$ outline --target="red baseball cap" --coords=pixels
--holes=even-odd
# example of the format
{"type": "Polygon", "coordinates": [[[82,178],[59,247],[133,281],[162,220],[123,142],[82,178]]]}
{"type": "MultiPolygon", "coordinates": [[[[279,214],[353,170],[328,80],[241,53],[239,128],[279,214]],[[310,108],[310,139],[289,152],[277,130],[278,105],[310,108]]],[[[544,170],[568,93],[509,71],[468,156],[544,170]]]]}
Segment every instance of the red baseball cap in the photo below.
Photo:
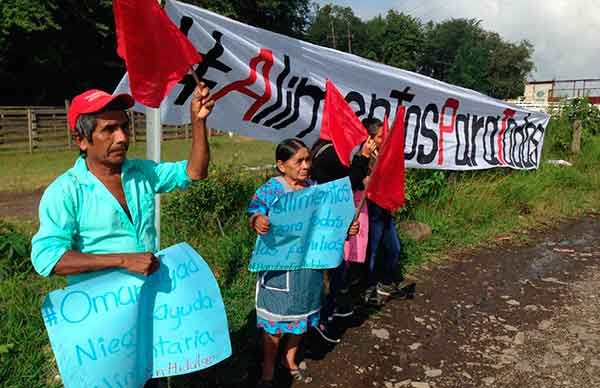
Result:
{"type": "Polygon", "coordinates": [[[110,104],[114,102],[118,105],[114,108],[118,109],[120,108],[124,110],[133,106],[135,102],[132,96],[126,93],[113,95],[98,89],[91,89],[80,94],[74,97],[68,111],[67,119],[69,128],[74,132],[76,132],[75,128],[78,117],[82,114],[86,114],[98,112],[110,104]]]}

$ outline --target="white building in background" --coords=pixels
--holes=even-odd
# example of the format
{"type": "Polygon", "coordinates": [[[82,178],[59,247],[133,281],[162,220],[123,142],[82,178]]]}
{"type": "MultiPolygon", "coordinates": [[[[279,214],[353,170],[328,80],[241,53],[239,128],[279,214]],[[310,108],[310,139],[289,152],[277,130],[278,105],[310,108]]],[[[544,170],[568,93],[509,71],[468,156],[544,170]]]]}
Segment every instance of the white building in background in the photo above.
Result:
{"type": "Polygon", "coordinates": [[[554,85],[552,81],[540,81],[538,82],[532,82],[526,83],[523,96],[521,100],[526,102],[545,103],[549,101],[548,97],[552,95],[553,87],[554,85]]]}
{"type": "Polygon", "coordinates": [[[570,80],[528,81],[525,85],[523,96],[515,100],[507,101],[531,110],[543,111],[547,112],[551,111],[555,108],[559,108],[559,104],[561,100],[587,96],[592,103],[600,107],[600,79],[574,79],[570,80]]]}

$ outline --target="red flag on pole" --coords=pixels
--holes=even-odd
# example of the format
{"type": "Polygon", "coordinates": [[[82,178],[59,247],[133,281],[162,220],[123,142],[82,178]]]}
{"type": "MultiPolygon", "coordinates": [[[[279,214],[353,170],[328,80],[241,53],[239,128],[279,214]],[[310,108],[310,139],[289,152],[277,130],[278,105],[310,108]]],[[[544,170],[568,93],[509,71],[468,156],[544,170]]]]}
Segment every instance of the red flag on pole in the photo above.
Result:
{"type": "Polygon", "coordinates": [[[368,133],[352,109],[339,91],[331,81],[327,80],[326,84],[325,103],[324,107],[320,137],[326,140],[331,140],[341,163],[348,167],[350,164],[350,156],[353,149],[367,139],[368,133]]]}
{"type": "Polygon", "coordinates": [[[405,196],[404,139],[404,124],[405,106],[399,106],[397,110],[393,127],[387,138],[385,138],[381,152],[379,154],[374,170],[371,175],[369,183],[366,192],[367,198],[378,205],[394,213],[399,207],[404,206],[405,196]]]}
{"type": "Polygon", "coordinates": [[[182,32],[174,25],[156,0],[113,0],[113,9],[115,21],[117,40],[117,54],[125,60],[129,78],[131,91],[135,100],[149,107],[158,107],[164,97],[168,95],[173,86],[190,70],[190,66],[199,63],[202,59],[192,44],[182,32]]]}
{"type": "Polygon", "coordinates": [[[389,132],[388,115],[386,114],[384,114],[384,119],[382,125],[382,137],[383,141],[385,141],[389,132]]]}

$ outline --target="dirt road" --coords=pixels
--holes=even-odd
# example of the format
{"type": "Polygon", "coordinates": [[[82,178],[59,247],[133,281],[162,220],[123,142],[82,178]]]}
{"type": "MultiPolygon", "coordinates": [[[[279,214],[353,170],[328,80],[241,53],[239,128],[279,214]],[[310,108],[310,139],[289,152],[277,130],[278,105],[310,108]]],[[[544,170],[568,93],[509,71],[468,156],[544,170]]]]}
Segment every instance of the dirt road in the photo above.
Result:
{"type": "Polygon", "coordinates": [[[19,193],[17,192],[0,192],[0,218],[7,217],[15,218],[32,219],[37,217],[38,206],[43,193],[43,189],[32,192],[19,193]]]}
{"type": "Polygon", "coordinates": [[[581,219],[568,221],[556,228],[529,234],[526,243],[516,243],[511,239],[502,240],[489,247],[457,254],[447,262],[419,271],[416,275],[418,293],[414,300],[392,300],[382,309],[368,317],[363,314],[348,322],[351,327],[346,331],[343,341],[321,359],[306,361],[314,377],[313,386],[325,387],[448,388],[484,387],[523,388],[552,388],[556,387],[589,388],[600,387],[600,216],[588,216],[581,219]]]}

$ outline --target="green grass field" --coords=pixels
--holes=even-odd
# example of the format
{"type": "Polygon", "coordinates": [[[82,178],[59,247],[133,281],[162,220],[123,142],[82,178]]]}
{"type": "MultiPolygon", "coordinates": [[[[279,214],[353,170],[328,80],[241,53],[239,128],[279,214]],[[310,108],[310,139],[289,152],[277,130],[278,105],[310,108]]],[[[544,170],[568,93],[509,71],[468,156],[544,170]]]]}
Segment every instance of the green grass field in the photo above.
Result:
{"type": "MultiPolygon", "coordinates": [[[[590,211],[597,211],[600,206],[600,138],[592,138],[584,145],[582,154],[576,157],[555,150],[550,136],[546,143],[541,168],[535,171],[515,171],[500,169],[486,171],[453,173],[440,189],[402,213],[399,218],[425,222],[433,228],[433,235],[424,242],[418,243],[405,239],[405,254],[409,270],[440,260],[450,252],[493,241],[500,236],[517,240],[526,239],[526,230],[590,211]],[[557,158],[568,159],[574,163],[574,167],[556,167],[543,161],[557,158]]],[[[61,278],[43,279],[32,273],[14,275],[0,282],[0,366],[0,381],[3,387],[43,387],[56,385],[54,378],[57,373],[39,310],[42,299],[47,292],[64,284],[61,278]],[[1,353],[2,345],[12,344],[7,353],[1,353]]],[[[215,226],[205,225],[200,228],[167,225],[163,220],[162,230],[167,244],[185,238],[205,256],[220,280],[234,340],[234,349],[244,348],[253,332],[253,322],[248,322],[248,315],[253,309],[253,277],[244,269],[253,239],[242,216],[225,226],[226,234],[221,236],[215,226]]],[[[72,153],[19,155],[12,159],[5,155],[0,156],[3,168],[0,190],[31,190],[45,185],[56,175],[71,165],[74,157],[72,153]]],[[[244,139],[220,137],[211,139],[214,162],[219,165],[259,165],[272,163],[273,145],[244,139]]],[[[251,352],[236,352],[232,361],[216,372],[234,381],[242,376],[249,359],[257,356],[251,352]]],[[[185,157],[187,148],[185,142],[164,145],[164,160],[170,160],[185,157]]],[[[37,221],[23,220],[16,225],[26,234],[32,234],[37,221]]],[[[187,387],[186,376],[173,378],[173,387],[187,387]]],[[[133,155],[143,156],[143,149],[133,148],[133,155]]],[[[239,209],[229,210],[243,215],[244,210],[241,204],[239,209]]],[[[167,196],[165,203],[177,198],[167,196]]],[[[213,183],[220,181],[217,174],[213,183]]]]}
{"type": "MultiPolygon", "coordinates": [[[[78,154],[77,149],[63,151],[30,153],[0,153],[0,191],[23,192],[32,191],[46,186],[60,174],[72,166],[78,154]]],[[[274,163],[274,144],[238,136],[231,137],[223,135],[210,137],[212,163],[219,165],[256,166],[274,163]]],[[[161,160],[168,161],[187,159],[189,155],[190,145],[190,140],[173,140],[162,142],[161,160]]],[[[130,149],[128,154],[130,158],[145,158],[146,151],[144,143],[130,144],[130,149]]]]}

